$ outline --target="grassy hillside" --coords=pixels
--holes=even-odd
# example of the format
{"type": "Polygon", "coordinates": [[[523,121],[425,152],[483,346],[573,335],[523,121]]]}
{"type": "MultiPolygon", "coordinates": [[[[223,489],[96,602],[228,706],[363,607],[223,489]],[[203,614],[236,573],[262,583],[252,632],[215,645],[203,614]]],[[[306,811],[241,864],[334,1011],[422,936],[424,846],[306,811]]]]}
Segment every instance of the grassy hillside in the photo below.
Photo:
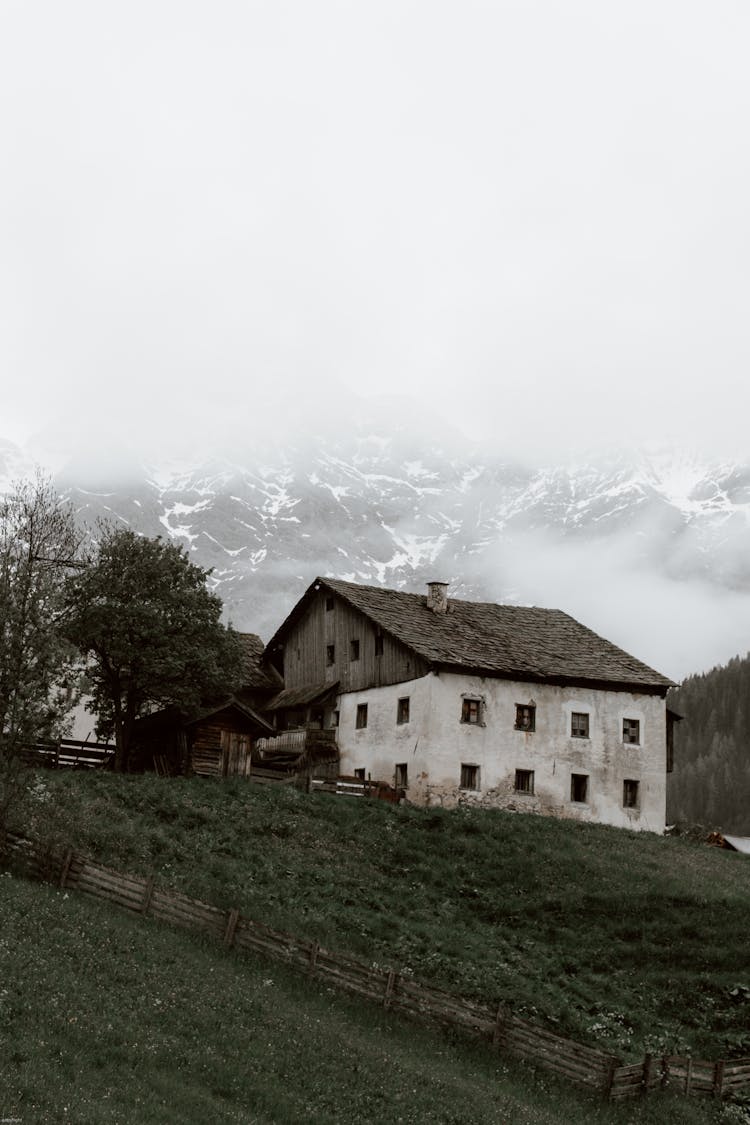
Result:
{"type": "Polygon", "coordinates": [[[249,916],[366,960],[412,972],[416,978],[494,1003],[505,999],[516,1012],[633,1061],[647,1050],[713,1057],[750,1053],[750,961],[746,938],[750,925],[750,860],[688,841],[524,815],[479,810],[433,811],[258,787],[250,784],[62,773],[41,775],[36,800],[39,828],[121,869],[156,874],[158,881],[223,907],[237,906],[249,916]]]}
{"type": "Polygon", "coordinates": [[[659,1095],[625,1106],[611,1106],[496,1056],[483,1045],[440,1036],[292,975],[279,966],[260,963],[84,897],[2,876],[0,880],[0,1112],[27,1125],[165,1125],[192,1122],[298,1125],[389,1125],[393,1123],[477,1125],[511,1121],[520,1125],[618,1125],[675,1121],[696,1125],[740,1120],[729,1107],[659,1095]]]}

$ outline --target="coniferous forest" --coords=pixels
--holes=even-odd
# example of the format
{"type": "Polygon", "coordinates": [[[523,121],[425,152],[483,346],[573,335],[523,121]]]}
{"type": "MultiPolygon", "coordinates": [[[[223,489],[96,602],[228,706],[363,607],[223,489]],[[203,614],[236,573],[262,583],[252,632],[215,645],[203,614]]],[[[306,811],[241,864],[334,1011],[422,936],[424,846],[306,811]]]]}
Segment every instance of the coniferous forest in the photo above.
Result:
{"type": "Polygon", "coordinates": [[[689,677],[669,694],[668,706],[684,717],[675,730],[674,772],[668,776],[667,803],[667,821],[682,826],[699,825],[729,833],[750,836],[750,653],[744,657],[735,657],[725,666],[717,667],[706,673],[689,677]]]}

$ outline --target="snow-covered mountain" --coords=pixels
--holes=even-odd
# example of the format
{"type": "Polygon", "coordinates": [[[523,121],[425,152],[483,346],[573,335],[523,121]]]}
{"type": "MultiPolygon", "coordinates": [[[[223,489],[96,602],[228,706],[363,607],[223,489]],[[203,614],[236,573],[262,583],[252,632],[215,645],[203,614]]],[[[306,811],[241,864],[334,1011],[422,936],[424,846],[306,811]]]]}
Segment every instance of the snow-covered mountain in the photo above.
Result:
{"type": "MultiPolygon", "coordinates": [[[[750,465],[710,463],[684,454],[636,452],[530,469],[479,447],[463,453],[404,433],[386,436],[345,435],[266,446],[263,452],[196,464],[129,465],[107,473],[71,460],[55,480],[91,527],[101,517],[183,544],[197,563],[209,569],[235,626],[269,636],[316,574],[419,590],[429,578],[447,579],[455,596],[560,605],[628,646],[627,607],[618,578],[627,572],[631,599],[633,574],[645,595],[638,611],[653,618],[652,599],[677,590],[694,610],[697,597],[740,598],[734,605],[745,612],[750,595],[750,465]],[[588,588],[598,587],[605,620],[592,620],[583,598],[588,588]],[[622,601],[623,627],[617,636],[617,600],[622,601]]],[[[6,443],[0,450],[0,480],[24,467],[22,454],[6,443]]],[[[742,646],[742,629],[728,642],[727,656],[742,646]]],[[[633,646],[644,659],[649,659],[638,634],[633,646]]],[[[694,660],[684,672],[704,665],[694,660]]]]}

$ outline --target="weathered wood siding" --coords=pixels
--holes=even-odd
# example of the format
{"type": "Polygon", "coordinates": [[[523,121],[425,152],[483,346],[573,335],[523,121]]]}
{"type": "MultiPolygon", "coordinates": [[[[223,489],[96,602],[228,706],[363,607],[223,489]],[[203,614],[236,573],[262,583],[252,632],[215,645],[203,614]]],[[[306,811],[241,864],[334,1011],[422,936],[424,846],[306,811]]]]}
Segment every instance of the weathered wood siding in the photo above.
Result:
{"type": "Polygon", "coordinates": [[[409,649],[387,633],[382,633],[382,655],[376,655],[376,637],[379,631],[366,617],[338,597],[322,589],[310,603],[304,616],[290,628],[284,651],[284,682],[288,689],[312,683],[339,682],[342,691],[354,691],[407,681],[426,674],[429,666],[409,649]],[[351,660],[351,643],[359,640],[359,659],[351,660]],[[333,664],[327,663],[327,648],[334,645],[335,656],[333,664]],[[326,610],[326,600],[333,597],[333,609],[326,610]]]}
{"type": "Polygon", "coordinates": [[[190,751],[190,767],[193,772],[201,776],[245,776],[250,773],[251,751],[251,738],[231,721],[213,721],[199,724],[194,731],[190,751]]]}

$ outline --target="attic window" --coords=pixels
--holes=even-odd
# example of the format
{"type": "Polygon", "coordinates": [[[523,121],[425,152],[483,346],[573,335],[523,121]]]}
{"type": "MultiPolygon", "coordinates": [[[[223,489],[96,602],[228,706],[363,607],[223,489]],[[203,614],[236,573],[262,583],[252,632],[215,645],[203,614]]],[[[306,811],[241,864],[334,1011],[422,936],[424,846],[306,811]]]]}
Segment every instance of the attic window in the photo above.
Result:
{"type": "Polygon", "coordinates": [[[640,721],[635,719],[623,718],[623,743],[637,745],[640,743],[640,721]]]}
{"type": "Polygon", "coordinates": [[[536,707],[532,704],[524,705],[516,704],[516,708],[515,729],[527,732],[531,732],[535,731],[535,717],[536,707]]]}
{"type": "Polygon", "coordinates": [[[482,725],[482,700],[478,697],[464,697],[462,701],[461,718],[461,722],[476,725],[482,725]]]}
{"type": "Polygon", "coordinates": [[[326,612],[331,612],[334,608],[334,599],[331,595],[325,598],[325,608],[326,612]]]}
{"type": "Polygon", "coordinates": [[[571,737],[578,738],[589,738],[589,713],[572,712],[571,717],[571,737]]]}
{"type": "Polygon", "coordinates": [[[360,643],[359,639],[352,639],[350,642],[350,660],[353,662],[359,660],[360,654],[360,643]]]}
{"type": "Polygon", "coordinates": [[[378,633],[375,637],[375,656],[379,656],[383,655],[384,646],[383,633],[378,633]]]}
{"type": "Polygon", "coordinates": [[[330,644],[326,646],[326,663],[329,667],[335,664],[335,644],[330,644]]]}

